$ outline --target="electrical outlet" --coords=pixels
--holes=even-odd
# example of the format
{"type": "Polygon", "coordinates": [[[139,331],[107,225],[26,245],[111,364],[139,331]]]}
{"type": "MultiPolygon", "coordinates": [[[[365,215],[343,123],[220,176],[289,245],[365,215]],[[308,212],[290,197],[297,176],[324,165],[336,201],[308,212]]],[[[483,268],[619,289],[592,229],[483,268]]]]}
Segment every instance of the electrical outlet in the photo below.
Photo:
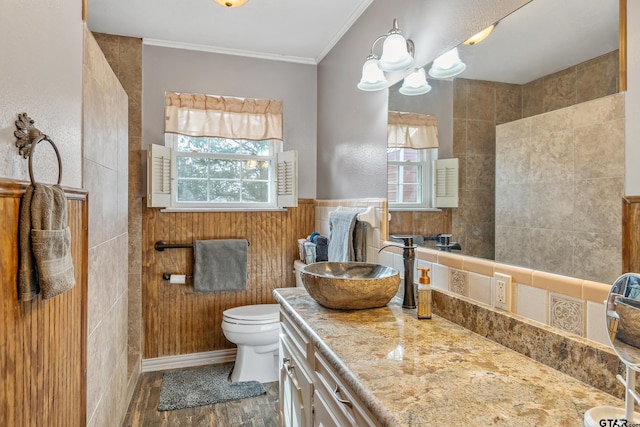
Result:
{"type": "Polygon", "coordinates": [[[495,290],[494,297],[494,307],[505,310],[510,312],[511,304],[511,276],[503,274],[498,273],[494,273],[495,290]]]}

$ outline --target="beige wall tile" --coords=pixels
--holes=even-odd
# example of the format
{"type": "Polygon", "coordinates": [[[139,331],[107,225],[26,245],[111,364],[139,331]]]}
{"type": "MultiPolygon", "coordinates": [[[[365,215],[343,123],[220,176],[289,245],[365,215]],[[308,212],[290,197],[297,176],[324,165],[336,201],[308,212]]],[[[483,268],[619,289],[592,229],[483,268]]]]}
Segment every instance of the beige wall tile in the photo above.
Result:
{"type": "Polygon", "coordinates": [[[521,119],[522,117],[522,91],[521,86],[517,85],[502,83],[495,83],[496,97],[496,123],[499,124],[521,119]]]}
{"type": "Polygon", "coordinates": [[[494,268],[494,273],[500,273],[508,275],[512,277],[512,282],[531,286],[532,283],[533,271],[532,269],[499,263],[495,263],[494,268]]]}
{"type": "Polygon", "coordinates": [[[590,301],[597,303],[603,304],[603,302],[607,300],[609,293],[611,289],[612,285],[599,282],[584,280],[582,287],[582,293],[581,298],[585,300],[590,301]]]}
{"type": "Polygon", "coordinates": [[[495,260],[501,263],[521,266],[527,268],[531,267],[531,234],[532,232],[530,228],[502,226],[496,224],[495,235],[495,260]]]}
{"type": "Polygon", "coordinates": [[[577,102],[583,102],[613,94],[618,93],[619,65],[619,54],[618,49],[614,51],[577,65],[577,102]]]}
{"type": "Polygon", "coordinates": [[[491,82],[479,81],[469,81],[468,87],[467,110],[467,118],[473,120],[484,120],[495,121],[495,90],[493,85],[491,82]]]}
{"type": "Polygon", "coordinates": [[[531,267],[537,270],[546,271],[567,276],[574,276],[574,233],[563,230],[555,229],[535,228],[531,230],[531,242],[530,246],[531,254],[529,258],[531,267]]]}
{"type": "Polygon", "coordinates": [[[499,138],[496,142],[496,162],[495,179],[496,185],[517,184],[524,184],[528,183],[530,174],[531,140],[529,137],[499,138]]]}
{"type": "Polygon", "coordinates": [[[449,290],[458,294],[465,296],[469,296],[469,273],[465,271],[454,268],[449,268],[449,290]]]}
{"type": "Polygon", "coordinates": [[[618,119],[576,129],[574,134],[575,152],[575,171],[576,179],[582,179],[624,176],[625,148],[625,141],[624,120],[618,119]]]}
{"type": "Polygon", "coordinates": [[[443,252],[438,252],[438,264],[458,269],[462,269],[463,257],[459,255],[451,253],[443,252]]]}
{"type": "Polygon", "coordinates": [[[495,226],[494,221],[484,222],[479,222],[469,223],[466,224],[464,236],[466,240],[461,245],[465,253],[471,253],[480,258],[493,260],[495,256],[495,226]]]}
{"type": "Polygon", "coordinates": [[[550,293],[549,298],[549,325],[561,329],[579,336],[585,336],[585,305],[584,301],[576,298],[571,298],[565,295],[561,295],[554,293],[550,293]]]}
{"type": "Polygon", "coordinates": [[[592,179],[577,181],[575,186],[576,200],[576,208],[574,214],[574,230],[578,230],[586,232],[617,233],[621,233],[622,221],[622,213],[621,202],[623,194],[624,179],[620,178],[612,178],[592,179]]]}
{"type": "Polygon", "coordinates": [[[536,288],[543,289],[567,296],[578,298],[582,297],[582,284],[583,280],[579,279],[536,270],[532,275],[532,286],[536,288]]]}
{"type": "Polygon", "coordinates": [[[576,84],[577,75],[575,66],[543,78],[543,102],[545,111],[551,111],[570,106],[575,104],[577,99],[576,84]]]}
{"type": "Polygon", "coordinates": [[[575,244],[574,251],[575,256],[574,275],[576,277],[587,278],[605,283],[613,283],[622,273],[622,241],[620,233],[574,233],[575,244]]]}
{"type": "Polygon", "coordinates": [[[463,269],[467,271],[490,277],[493,277],[494,269],[494,262],[490,260],[471,257],[463,256],[463,269]]]}

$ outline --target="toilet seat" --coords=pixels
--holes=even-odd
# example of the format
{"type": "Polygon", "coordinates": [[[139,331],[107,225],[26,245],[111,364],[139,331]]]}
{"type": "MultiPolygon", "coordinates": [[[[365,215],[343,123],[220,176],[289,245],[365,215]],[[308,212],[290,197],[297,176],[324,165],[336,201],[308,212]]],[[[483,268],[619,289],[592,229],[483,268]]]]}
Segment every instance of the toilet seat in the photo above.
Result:
{"type": "Polygon", "coordinates": [[[223,313],[223,321],[229,323],[244,325],[262,325],[275,323],[279,323],[279,304],[257,304],[237,307],[226,310],[223,313]]]}

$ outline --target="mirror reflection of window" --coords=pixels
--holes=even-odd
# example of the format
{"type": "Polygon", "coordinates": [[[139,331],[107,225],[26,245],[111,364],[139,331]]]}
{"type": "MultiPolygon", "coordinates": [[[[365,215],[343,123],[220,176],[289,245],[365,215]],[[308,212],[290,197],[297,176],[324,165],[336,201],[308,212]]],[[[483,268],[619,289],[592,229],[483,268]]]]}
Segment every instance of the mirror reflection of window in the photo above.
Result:
{"type": "Polygon", "coordinates": [[[429,208],[433,207],[432,188],[432,160],[437,159],[437,149],[422,149],[418,150],[409,148],[388,148],[388,204],[395,208],[406,208],[410,209],[429,208]]]}
{"type": "Polygon", "coordinates": [[[432,186],[432,166],[433,160],[437,159],[437,150],[439,146],[437,120],[434,115],[390,111],[388,118],[388,202],[390,207],[396,209],[425,209],[433,207],[432,186]]]}

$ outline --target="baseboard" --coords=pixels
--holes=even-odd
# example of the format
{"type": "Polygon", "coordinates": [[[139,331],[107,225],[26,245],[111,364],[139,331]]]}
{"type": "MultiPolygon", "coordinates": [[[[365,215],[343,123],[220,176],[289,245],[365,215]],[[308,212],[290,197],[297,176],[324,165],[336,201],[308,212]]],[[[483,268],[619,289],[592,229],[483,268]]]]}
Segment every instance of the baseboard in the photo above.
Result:
{"type": "Polygon", "coordinates": [[[206,365],[234,361],[236,356],[236,348],[206,352],[169,356],[147,359],[143,359],[141,365],[141,372],[151,372],[172,369],[206,365]]]}

